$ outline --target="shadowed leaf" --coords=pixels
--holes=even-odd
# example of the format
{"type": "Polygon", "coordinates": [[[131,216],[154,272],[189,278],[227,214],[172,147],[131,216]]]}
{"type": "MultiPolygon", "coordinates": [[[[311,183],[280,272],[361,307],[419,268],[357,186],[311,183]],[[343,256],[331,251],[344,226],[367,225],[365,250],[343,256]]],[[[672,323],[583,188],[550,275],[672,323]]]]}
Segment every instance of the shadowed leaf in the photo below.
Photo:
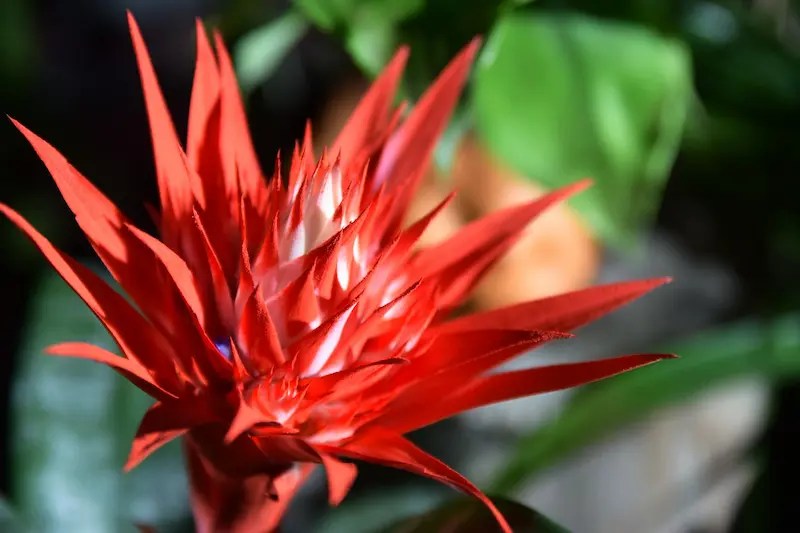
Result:
{"type": "MultiPolygon", "coordinates": [[[[478,501],[461,499],[421,515],[405,519],[388,528],[381,530],[381,533],[492,533],[501,531],[495,519],[489,510],[478,501]]],[[[494,503],[507,520],[515,533],[569,533],[568,531],[536,511],[516,502],[506,499],[492,498],[494,503]]]]}

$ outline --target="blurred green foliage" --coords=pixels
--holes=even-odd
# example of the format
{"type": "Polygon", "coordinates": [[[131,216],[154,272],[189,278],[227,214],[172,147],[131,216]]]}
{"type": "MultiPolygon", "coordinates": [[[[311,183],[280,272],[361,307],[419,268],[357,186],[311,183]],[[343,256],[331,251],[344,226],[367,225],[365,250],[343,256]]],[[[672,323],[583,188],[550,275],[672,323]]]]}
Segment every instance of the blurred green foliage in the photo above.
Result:
{"type": "Polygon", "coordinates": [[[41,283],[29,318],[13,393],[12,415],[13,503],[23,521],[37,533],[78,533],[135,532],[134,523],[159,525],[159,532],[168,533],[185,519],[188,507],[188,490],[178,442],[167,445],[129,474],[121,472],[134,435],[142,416],[152,400],[111,369],[91,361],[54,357],[43,353],[43,349],[52,344],[74,340],[91,343],[115,351],[116,347],[99,321],[72,290],[56,274],[50,274],[41,283]]]}
{"type": "Polygon", "coordinates": [[[655,215],[661,193],[678,149],[692,91],[689,54],[680,41],[664,38],[640,26],[600,20],[574,14],[509,14],[497,22],[478,63],[474,86],[474,109],[479,133],[492,151],[525,175],[552,189],[592,176],[596,185],[574,199],[572,204],[584,214],[590,227],[611,242],[632,242],[636,234],[655,215]]]}

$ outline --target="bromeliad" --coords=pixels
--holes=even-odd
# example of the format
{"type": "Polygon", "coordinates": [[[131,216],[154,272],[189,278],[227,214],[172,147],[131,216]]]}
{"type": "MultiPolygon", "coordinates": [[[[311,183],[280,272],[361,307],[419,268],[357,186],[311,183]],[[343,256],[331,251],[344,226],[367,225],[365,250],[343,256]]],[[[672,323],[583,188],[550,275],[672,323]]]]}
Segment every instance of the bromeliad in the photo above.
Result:
{"type": "Polygon", "coordinates": [[[450,199],[407,228],[403,219],[459,96],[480,42],[472,41],[443,72],[407,115],[392,103],[408,52],[400,49],[354,111],[335,142],[317,161],[312,151],[310,127],[295,150],[285,183],[278,163],[268,180],[256,159],[231,61],[219,34],[214,35],[216,55],[198,21],[197,60],[185,150],[177,136],[138,27],[129,17],[150,125],[161,206],[155,216],[158,238],[136,227],[49,144],[15,121],[45,164],[95,251],[136,307],[90,270],[61,252],[10,207],[0,209],[21,228],[109,330],[123,355],[119,356],[87,343],[71,342],[49,347],[49,354],[92,359],[111,366],[157,400],[141,421],[126,468],[132,468],[165,442],[184,437],[198,532],[258,533],[274,529],[294,492],[318,464],[326,469],[332,505],[344,499],[357,473],[353,459],[391,466],[445,482],[485,502],[506,532],[510,528],[489,499],[469,481],[407,440],[403,434],[475,407],[588,383],[669,357],[665,354],[632,355],[596,361],[491,373],[494,368],[630,301],[668,280],[658,279],[612,284],[448,320],[448,312],[460,305],[484,272],[513,244],[527,224],[547,208],[588,186],[584,181],[476,221],[445,242],[420,251],[414,246],[425,228],[450,199]]]}

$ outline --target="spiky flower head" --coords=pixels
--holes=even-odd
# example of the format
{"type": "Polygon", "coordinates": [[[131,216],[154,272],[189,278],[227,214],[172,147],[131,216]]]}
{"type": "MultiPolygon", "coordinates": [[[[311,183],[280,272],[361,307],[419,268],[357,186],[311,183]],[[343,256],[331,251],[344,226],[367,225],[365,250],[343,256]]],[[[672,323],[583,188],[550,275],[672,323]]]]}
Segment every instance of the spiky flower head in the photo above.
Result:
{"type": "Polygon", "coordinates": [[[193,507],[199,531],[263,532],[273,529],[294,492],[317,464],[325,466],[332,505],[344,498],[356,474],[355,459],[403,469],[453,485],[485,502],[506,532],[510,528],[490,500],[465,478],[409,442],[402,434],[473,408],[510,399],[572,387],[657,361],[668,355],[633,355],[589,362],[495,373],[490,370],[631,300],[667,280],[661,279],[614,284],[448,320],[448,312],[460,305],[484,272],[511,246],[529,222],[547,208],[587,186],[582,182],[476,221],[445,242],[421,251],[414,246],[430,222],[452,198],[407,228],[402,221],[427,168],[435,144],[450,118],[480,41],[472,41],[441,74],[407,116],[392,103],[408,52],[401,48],[355,110],[332,147],[317,159],[312,152],[310,127],[294,153],[285,183],[279,165],[265,178],[255,156],[230,58],[218,33],[214,35],[216,56],[198,21],[197,60],[185,152],[177,136],[136,22],[129,17],[153,140],[161,210],[155,214],[158,237],[138,229],[51,146],[15,121],[41,157],[96,253],[134,303],[135,307],[86,267],[60,252],[17,213],[5,205],[0,209],[23,230],[108,329],[122,353],[121,357],[89,344],[72,342],[49,347],[50,354],[92,359],[111,366],[157,400],[143,418],[126,467],[130,469],[164,443],[184,436],[191,478],[193,507]]]}

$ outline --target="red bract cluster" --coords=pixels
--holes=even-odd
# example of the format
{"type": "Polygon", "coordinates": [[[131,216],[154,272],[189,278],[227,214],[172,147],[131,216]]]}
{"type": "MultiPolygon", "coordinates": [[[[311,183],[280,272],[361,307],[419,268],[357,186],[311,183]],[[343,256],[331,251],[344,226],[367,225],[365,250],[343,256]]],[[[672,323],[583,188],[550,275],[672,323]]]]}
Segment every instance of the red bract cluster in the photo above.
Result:
{"type": "Polygon", "coordinates": [[[408,228],[403,218],[429,163],[435,143],[446,126],[479,45],[474,40],[448,66],[407,116],[392,104],[408,52],[401,49],[359,104],[332,147],[317,160],[312,152],[310,131],[294,152],[287,185],[277,167],[269,180],[263,175],[253,149],[231,61],[220,36],[215,34],[216,56],[198,22],[197,61],[185,151],[178,139],[137,25],[129,19],[152,133],[161,206],[157,238],[133,226],[117,208],[45,141],[15,122],[44,162],[98,256],[133,301],[135,307],[86,267],[60,252],[10,207],[1,210],[20,227],[105,325],[124,355],[119,356],[92,345],[74,342],[51,346],[49,354],[93,359],[113,367],[156,400],[140,424],[127,467],[132,468],[162,444],[184,436],[198,532],[254,533],[273,530],[293,493],[318,464],[325,466],[332,505],[344,498],[356,475],[355,459],[407,470],[451,485],[484,501],[506,532],[510,528],[488,498],[462,476],[412,444],[402,435],[474,407],[593,382],[670,356],[662,354],[633,356],[489,374],[495,367],[600,316],[667,281],[660,279],[612,284],[447,321],[448,312],[460,305],[484,272],[513,244],[527,224],[545,209],[587,186],[585,182],[561,189],[531,203],[501,211],[470,224],[444,243],[419,251],[414,244],[447,201],[408,228]]]}

